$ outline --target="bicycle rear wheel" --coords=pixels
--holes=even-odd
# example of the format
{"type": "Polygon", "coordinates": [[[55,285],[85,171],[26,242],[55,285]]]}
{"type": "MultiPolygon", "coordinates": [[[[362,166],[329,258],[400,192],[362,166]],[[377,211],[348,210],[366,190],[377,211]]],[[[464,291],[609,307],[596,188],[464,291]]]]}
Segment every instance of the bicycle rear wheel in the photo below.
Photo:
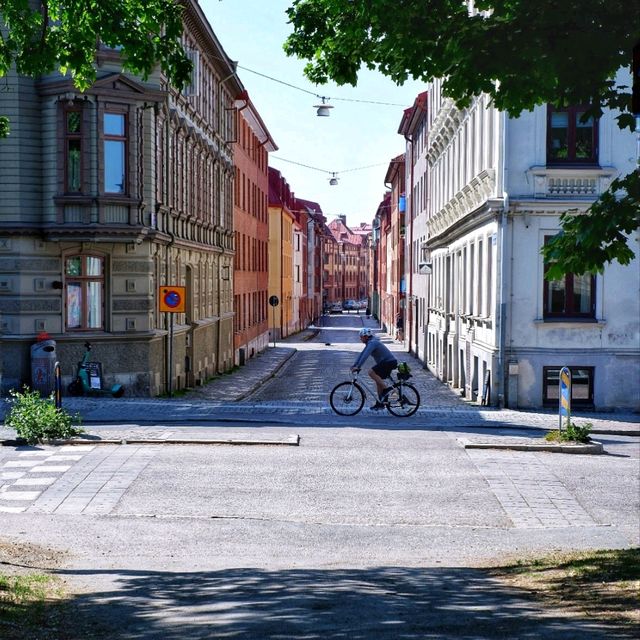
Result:
{"type": "Polygon", "coordinates": [[[408,417],[414,414],[420,406],[420,397],[418,392],[415,387],[410,384],[403,382],[397,382],[387,396],[387,408],[389,412],[398,417],[408,417]]]}
{"type": "Polygon", "coordinates": [[[365,400],[365,392],[356,382],[344,382],[337,384],[330,394],[329,401],[332,409],[338,414],[344,416],[351,416],[357,414],[363,407],[365,400]]]}

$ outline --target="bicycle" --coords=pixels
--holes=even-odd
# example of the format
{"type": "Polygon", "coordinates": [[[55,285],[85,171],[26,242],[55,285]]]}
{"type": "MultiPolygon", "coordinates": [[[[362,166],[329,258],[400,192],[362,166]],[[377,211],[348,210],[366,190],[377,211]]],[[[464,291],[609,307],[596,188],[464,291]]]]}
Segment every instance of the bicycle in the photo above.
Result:
{"type": "MultiPolygon", "coordinates": [[[[354,416],[362,410],[367,395],[372,396],[374,400],[378,401],[377,390],[373,389],[364,381],[359,379],[360,370],[353,371],[351,381],[345,381],[337,384],[330,393],[329,399],[330,405],[334,412],[343,416],[354,416]]],[[[387,410],[393,415],[400,417],[409,417],[417,411],[420,405],[420,396],[415,387],[406,381],[412,375],[408,374],[398,374],[397,380],[391,373],[388,378],[391,382],[390,389],[382,402],[387,410]]]]}

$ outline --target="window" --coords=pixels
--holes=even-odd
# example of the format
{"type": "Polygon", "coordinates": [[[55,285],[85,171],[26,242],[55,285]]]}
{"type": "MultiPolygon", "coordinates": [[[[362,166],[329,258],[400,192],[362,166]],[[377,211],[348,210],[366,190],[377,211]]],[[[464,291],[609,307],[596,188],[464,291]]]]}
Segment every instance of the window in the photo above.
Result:
{"type": "MultiPolygon", "coordinates": [[[[572,407],[581,406],[593,406],[594,402],[594,367],[569,367],[571,374],[571,403],[572,407]]],[[[546,406],[553,406],[557,407],[559,402],[559,380],[561,367],[543,367],[543,404],[546,406]]]]}
{"type": "Polygon", "coordinates": [[[592,118],[583,121],[583,116],[588,107],[569,107],[565,109],[556,109],[548,106],[547,162],[551,164],[571,163],[576,164],[597,163],[597,122],[592,118]]]}
{"type": "Polygon", "coordinates": [[[65,112],[65,189],[67,193],[76,193],[81,191],[81,175],[82,135],[82,112],[79,110],[69,110],[65,112]]]}
{"type": "Polygon", "coordinates": [[[104,193],[126,194],[126,186],[126,117],[121,113],[105,113],[103,122],[104,128],[104,193]]]}
{"type": "MultiPolygon", "coordinates": [[[[581,275],[567,274],[563,279],[550,281],[544,279],[544,299],[543,310],[544,318],[595,318],[595,276],[589,273],[581,275]]],[[[545,240],[551,239],[548,236],[545,240]]]]}
{"type": "Polygon", "coordinates": [[[102,257],[86,255],[76,255],[65,258],[66,309],[66,330],[80,330],[103,329],[104,321],[103,307],[104,303],[104,261],[102,257]]]}

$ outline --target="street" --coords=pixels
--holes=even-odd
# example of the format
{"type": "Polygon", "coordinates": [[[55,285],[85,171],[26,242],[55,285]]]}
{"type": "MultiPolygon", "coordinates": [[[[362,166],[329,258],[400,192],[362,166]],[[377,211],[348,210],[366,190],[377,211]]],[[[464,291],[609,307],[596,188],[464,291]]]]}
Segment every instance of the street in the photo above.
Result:
{"type": "MultiPolygon", "coordinates": [[[[531,601],[527,594],[496,584],[482,571],[485,566],[553,551],[638,546],[639,445],[637,436],[601,435],[606,455],[567,455],[544,452],[463,449],[458,438],[483,434],[528,433],[527,429],[492,428],[469,419],[469,410],[451,391],[420,370],[413,375],[424,405],[414,418],[402,419],[364,409],[357,418],[341,418],[326,411],[328,391],[347,371],[358,350],[357,330],[364,320],[355,314],[323,319],[330,324],[309,341],[296,343],[297,350],[272,379],[234,406],[228,422],[191,424],[183,433],[272,444],[95,444],[0,448],[2,538],[26,549],[46,549],[41,558],[34,554],[30,567],[53,570],[66,580],[80,610],[91,617],[91,629],[81,626],[67,637],[156,638],[565,638],[605,638],[610,633],[593,620],[560,618],[531,601]]],[[[136,427],[134,417],[103,429],[118,437],[126,432],[163,440],[182,430],[165,400],[166,422],[136,427]]],[[[5,567],[29,564],[29,558],[5,559],[5,567]]]]}

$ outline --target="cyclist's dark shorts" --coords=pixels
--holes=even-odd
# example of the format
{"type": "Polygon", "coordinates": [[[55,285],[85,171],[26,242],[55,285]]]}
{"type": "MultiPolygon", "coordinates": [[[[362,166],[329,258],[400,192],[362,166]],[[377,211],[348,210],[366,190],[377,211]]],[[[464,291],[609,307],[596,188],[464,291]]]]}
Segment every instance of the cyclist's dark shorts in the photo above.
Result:
{"type": "Polygon", "coordinates": [[[384,361],[372,367],[372,370],[383,379],[388,377],[393,370],[397,367],[397,360],[392,360],[390,361],[384,361]]]}

